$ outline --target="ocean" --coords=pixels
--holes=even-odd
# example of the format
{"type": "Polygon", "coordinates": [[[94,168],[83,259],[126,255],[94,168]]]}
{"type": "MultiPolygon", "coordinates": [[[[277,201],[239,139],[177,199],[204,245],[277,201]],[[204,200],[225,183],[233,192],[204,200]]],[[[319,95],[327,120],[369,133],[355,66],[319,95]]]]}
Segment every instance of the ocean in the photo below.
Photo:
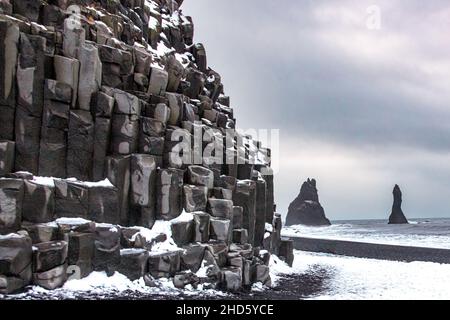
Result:
{"type": "Polygon", "coordinates": [[[332,226],[318,227],[310,227],[298,225],[283,228],[282,235],[287,236],[299,236],[303,237],[355,241],[387,244],[450,249],[450,218],[433,218],[431,219],[411,219],[409,225],[388,225],[386,220],[350,220],[332,221],[332,226]]]}

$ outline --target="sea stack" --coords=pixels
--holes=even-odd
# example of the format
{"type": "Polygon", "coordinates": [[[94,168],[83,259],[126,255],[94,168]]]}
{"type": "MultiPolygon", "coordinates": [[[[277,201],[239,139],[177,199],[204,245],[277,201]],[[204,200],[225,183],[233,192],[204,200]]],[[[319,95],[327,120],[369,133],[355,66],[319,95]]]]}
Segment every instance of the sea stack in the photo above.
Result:
{"type": "Polygon", "coordinates": [[[401,208],[402,200],[402,193],[399,186],[395,185],[393,192],[393,203],[392,212],[389,218],[389,224],[408,224],[408,221],[405,216],[401,208]]]}
{"type": "Polygon", "coordinates": [[[305,182],[304,182],[301,188],[300,193],[294,201],[290,205],[288,211],[286,222],[286,226],[301,224],[311,226],[322,226],[331,225],[330,221],[326,218],[324,210],[319,201],[318,192],[316,185],[316,179],[309,179],[305,182]]]}

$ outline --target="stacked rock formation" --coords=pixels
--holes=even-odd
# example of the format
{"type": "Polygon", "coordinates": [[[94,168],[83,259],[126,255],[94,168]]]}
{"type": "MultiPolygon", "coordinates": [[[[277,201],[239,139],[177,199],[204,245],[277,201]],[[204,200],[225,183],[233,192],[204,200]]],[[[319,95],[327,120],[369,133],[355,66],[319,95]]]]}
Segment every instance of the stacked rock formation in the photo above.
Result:
{"type": "Polygon", "coordinates": [[[389,224],[408,224],[408,221],[403,212],[401,207],[402,203],[402,193],[399,186],[397,185],[396,184],[393,190],[393,202],[392,211],[389,218],[389,224]]]}
{"type": "Polygon", "coordinates": [[[238,290],[255,282],[270,284],[269,261],[271,253],[277,254],[287,262],[292,263],[292,242],[280,238],[281,217],[274,213],[273,178],[270,174],[270,151],[248,136],[228,137],[225,133],[236,125],[229,97],[225,95],[220,75],[208,67],[205,46],[193,42],[194,26],[190,17],[184,16],[179,8],[183,0],[0,0],[0,186],[0,293],[11,293],[33,283],[51,289],[61,286],[68,277],[86,277],[91,271],[120,272],[132,279],[143,278],[148,285],[155,285],[156,278],[171,277],[177,287],[203,282],[228,290],[238,290]],[[243,158],[241,162],[233,161],[225,164],[197,155],[197,151],[216,150],[211,145],[227,145],[226,151],[213,151],[215,159],[243,158]],[[203,139],[198,144],[193,137],[197,131],[203,139]],[[179,146],[181,141],[187,142],[187,149],[179,146]]]}
{"type": "Polygon", "coordinates": [[[316,179],[308,179],[302,186],[299,194],[295,200],[289,205],[286,221],[286,225],[297,225],[299,224],[311,226],[318,226],[331,225],[330,221],[326,218],[324,210],[319,201],[318,192],[316,185],[316,179]]]}

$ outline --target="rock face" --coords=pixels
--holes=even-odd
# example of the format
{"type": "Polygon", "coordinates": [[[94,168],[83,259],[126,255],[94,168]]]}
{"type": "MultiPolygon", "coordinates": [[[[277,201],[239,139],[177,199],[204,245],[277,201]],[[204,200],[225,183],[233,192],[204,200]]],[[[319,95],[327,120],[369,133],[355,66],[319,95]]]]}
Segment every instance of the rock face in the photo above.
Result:
{"type": "Polygon", "coordinates": [[[391,214],[389,218],[389,224],[408,224],[408,221],[405,216],[403,212],[401,207],[402,203],[402,193],[399,186],[397,185],[396,184],[393,190],[393,203],[392,210],[391,214]]]}
{"type": "Polygon", "coordinates": [[[309,179],[305,182],[304,182],[301,188],[300,193],[296,199],[290,204],[286,220],[286,226],[301,224],[311,226],[318,226],[331,225],[330,221],[326,218],[324,210],[319,201],[318,192],[316,186],[316,179],[309,179]]]}
{"type": "Polygon", "coordinates": [[[147,285],[155,285],[159,277],[171,277],[176,287],[206,283],[213,287],[236,291],[255,282],[271,285],[268,264],[271,254],[279,254],[288,264],[292,264],[292,247],[281,239],[281,217],[274,212],[273,183],[270,166],[271,151],[254,138],[234,131],[236,123],[230,97],[226,95],[220,74],[208,66],[205,46],[194,42],[194,27],[191,17],[184,16],[180,8],[183,0],[51,0],[0,0],[0,293],[12,293],[32,283],[51,290],[62,286],[67,279],[83,278],[93,271],[105,271],[109,276],[117,271],[134,280],[142,277],[147,285]]]}

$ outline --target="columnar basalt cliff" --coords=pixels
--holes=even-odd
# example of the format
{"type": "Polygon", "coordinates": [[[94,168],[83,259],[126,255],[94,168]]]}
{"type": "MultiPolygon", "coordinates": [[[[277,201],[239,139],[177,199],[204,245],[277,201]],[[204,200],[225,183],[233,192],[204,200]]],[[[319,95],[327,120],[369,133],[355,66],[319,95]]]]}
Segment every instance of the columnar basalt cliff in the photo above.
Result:
{"type": "Polygon", "coordinates": [[[403,212],[401,207],[402,203],[402,193],[400,187],[396,184],[393,190],[393,202],[392,211],[389,218],[389,224],[408,224],[408,221],[405,216],[403,212]]]}
{"type": "Polygon", "coordinates": [[[176,287],[202,283],[232,291],[259,282],[270,284],[269,266],[270,254],[277,254],[288,263],[292,263],[292,242],[281,238],[281,216],[274,213],[273,178],[270,174],[270,151],[248,136],[226,136],[226,130],[235,128],[236,123],[229,97],[225,95],[220,75],[209,67],[204,46],[193,41],[194,26],[191,18],[183,15],[180,9],[183,0],[0,0],[0,245],[0,293],[12,293],[32,283],[50,289],[60,287],[70,276],[85,277],[92,271],[121,272],[132,280],[142,278],[151,287],[159,277],[171,277],[176,287]],[[196,154],[211,149],[216,159],[244,160],[222,163],[196,154]],[[210,144],[228,146],[219,152],[210,144]],[[203,139],[199,142],[193,138],[197,131],[203,139]],[[180,149],[179,140],[186,144],[180,149]]]}
{"type": "Polygon", "coordinates": [[[308,179],[302,186],[299,194],[295,200],[289,205],[286,221],[286,225],[295,225],[299,224],[311,226],[316,226],[331,225],[330,221],[326,218],[324,210],[319,201],[318,192],[316,185],[316,179],[308,179]]]}

